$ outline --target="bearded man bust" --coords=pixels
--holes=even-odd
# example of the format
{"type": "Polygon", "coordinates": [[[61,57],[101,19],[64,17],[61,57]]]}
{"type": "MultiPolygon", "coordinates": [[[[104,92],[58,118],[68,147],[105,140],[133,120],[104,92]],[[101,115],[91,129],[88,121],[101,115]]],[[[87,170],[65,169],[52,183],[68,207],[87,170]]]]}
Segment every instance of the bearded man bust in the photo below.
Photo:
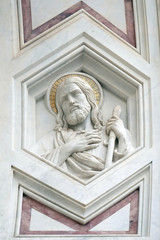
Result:
{"type": "Polygon", "coordinates": [[[50,161],[74,175],[84,180],[87,180],[94,176],[105,168],[106,164],[105,165],[108,148],[107,144],[109,140],[109,135],[110,131],[114,132],[117,140],[117,143],[114,150],[113,161],[115,161],[127,155],[133,151],[133,148],[129,136],[128,131],[124,126],[123,122],[118,116],[113,116],[105,123],[104,123],[100,109],[96,101],[95,93],[90,85],[85,80],[78,76],[71,76],[60,83],[57,88],[55,98],[57,113],[56,119],[57,125],[53,131],[49,133],[41,139],[39,141],[33,149],[34,153],[50,161]]]}

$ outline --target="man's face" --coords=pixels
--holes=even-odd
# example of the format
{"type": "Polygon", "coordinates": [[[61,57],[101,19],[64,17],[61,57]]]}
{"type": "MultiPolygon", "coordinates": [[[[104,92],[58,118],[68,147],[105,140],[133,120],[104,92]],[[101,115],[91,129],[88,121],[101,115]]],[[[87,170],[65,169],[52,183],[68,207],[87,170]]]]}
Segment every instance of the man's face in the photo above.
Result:
{"type": "Polygon", "coordinates": [[[75,125],[84,121],[87,117],[90,111],[91,107],[87,100],[85,95],[79,87],[74,83],[67,83],[60,92],[60,94],[59,96],[62,109],[66,118],[67,123],[70,125],[75,125]]]}

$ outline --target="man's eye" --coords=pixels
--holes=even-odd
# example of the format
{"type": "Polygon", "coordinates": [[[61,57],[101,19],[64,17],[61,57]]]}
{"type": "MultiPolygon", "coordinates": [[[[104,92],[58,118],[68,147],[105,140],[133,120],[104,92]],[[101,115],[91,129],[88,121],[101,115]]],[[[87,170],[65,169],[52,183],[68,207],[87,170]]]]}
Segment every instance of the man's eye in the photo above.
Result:
{"type": "Polygon", "coordinates": [[[72,95],[76,96],[80,94],[80,92],[78,91],[76,91],[72,93],[74,94],[72,95]]]}

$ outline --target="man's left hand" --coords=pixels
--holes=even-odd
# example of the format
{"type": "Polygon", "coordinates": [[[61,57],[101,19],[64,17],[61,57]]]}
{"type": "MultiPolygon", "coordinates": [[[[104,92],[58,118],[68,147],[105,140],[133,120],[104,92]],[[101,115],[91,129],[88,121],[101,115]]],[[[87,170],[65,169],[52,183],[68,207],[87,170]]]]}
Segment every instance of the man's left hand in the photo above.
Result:
{"type": "Polygon", "coordinates": [[[108,136],[110,134],[108,133],[112,130],[115,133],[116,137],[120,140],[122,138],[126,139],[126,132],[123,122],[119,117],[114,116],[110,118],[107,122],[106,127],[106,132],[108,136]]]}

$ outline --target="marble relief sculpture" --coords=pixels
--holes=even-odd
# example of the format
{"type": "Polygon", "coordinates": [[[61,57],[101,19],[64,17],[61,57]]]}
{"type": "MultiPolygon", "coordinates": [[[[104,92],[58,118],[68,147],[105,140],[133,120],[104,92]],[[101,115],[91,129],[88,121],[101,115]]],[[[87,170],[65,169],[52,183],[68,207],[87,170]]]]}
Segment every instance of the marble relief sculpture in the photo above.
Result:
{"type": "Polygon", "coordinates": [[[102,91],[100,86],[96,80],[89,76],[84,74],[68,74],[53,82],[47,92],[48,104],[51,110],[56,113],[56,117],[57,125],[53,131],[49,133],[41,139],[39,141],[34,148],[35,153],[76,176],[84,180],[87,180],[94,176],[102,170],[111,166],[113,162],[127,155],[133,151],[133,147],[129,138],[129,133],[119,116],[121,111],[120,106],[114,108],[112,117],[105,123],[100,110],[100,103],[102,100],[102,91]]]}

